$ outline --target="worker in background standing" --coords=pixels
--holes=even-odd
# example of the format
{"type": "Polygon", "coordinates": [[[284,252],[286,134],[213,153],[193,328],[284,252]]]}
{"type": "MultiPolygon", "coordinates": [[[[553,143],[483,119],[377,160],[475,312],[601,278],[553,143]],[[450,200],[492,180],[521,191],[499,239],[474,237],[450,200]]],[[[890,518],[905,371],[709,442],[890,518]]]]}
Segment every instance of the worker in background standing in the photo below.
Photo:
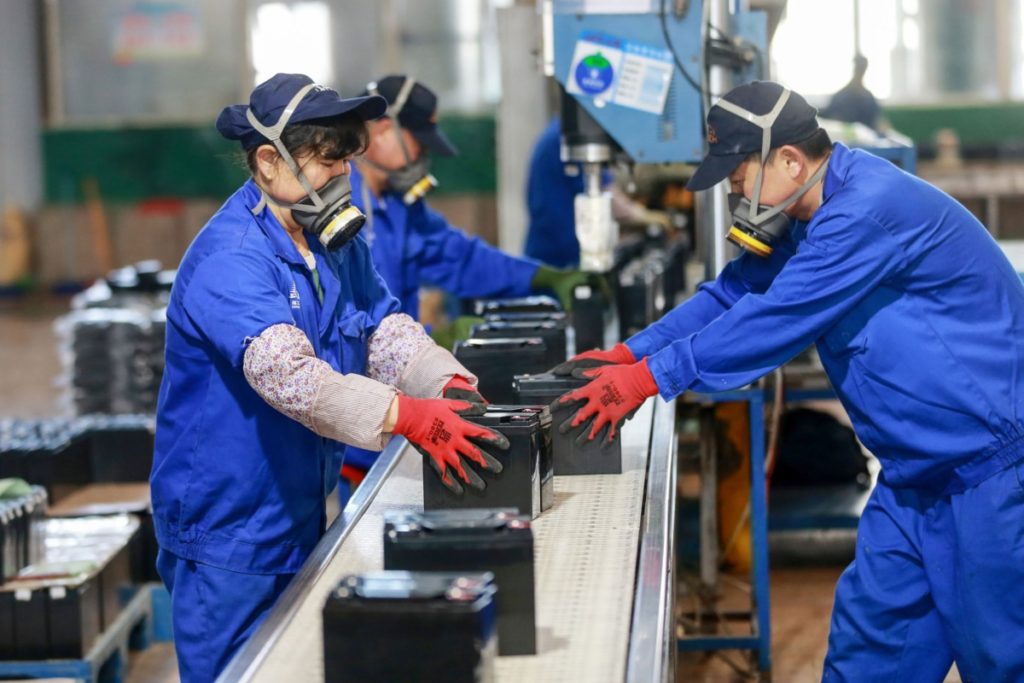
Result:
{"type": "MultiPolygon", "coordinates": [[[[576,267],[579,262],[580,249],[575,227],[575,197],[584,191],[583,177],[576,164],[566,164],[561,159],[561,126],[559,117],[551,120],[537,140],[532,151],[526,182],[526,199],[529,221],[524,249],[525,255],[552,266],[561,268],[576,267]]],[[[619,222],[646,225],[654,224],[666,229],[673,227],[670,218],[664,211],[650,210],[627,196],[613,184],[611,173],[605,172],[603,183],[611,188],[613,217],[619,222]]]]}
{"type": "Polygon", "coordinates": [[[734,224],[729,237],[746,247],[717,277],[659,321],[611,350],[580,354],[556,369],[594,380],[558,400],[577,408],[560,429],[579,429],[581,439],[614,433],[646,398],[659,394],[668,400],[686,391],[717,392],[747,385],[815,343],[823,365],[861,440],[882,463],[878,481],[860,520],[855,559],[837,582],[824,681],[943,681],[954,660],[965,681],[1024,681],[1024,388],[1024,285],[994,240],[963,206],[931,185],[870,154],[831,143],[805,99],[773,82],[753,82],[733,89],[711,108],[707,118],[709,151],[688,186],[701,191],[729,179],[734,224]]]}
{"type": "Polygon", "coordinates": [[[344,444],[381,449],[393,433],[403,435],[426,456],[450,490],[462,492],[458,479],[479,489],[485,484],[463,459],[495,473],[502,467],[476,444],[507,448],[507,439],[459,417],[485,403],[474,387],[475,378],[405,313],[374,269],[367,244],[355,236],[365,220],[349,201],[348,159],[366,147],[366,122],[383,114],[387,105],[379,96],[347,99],[301,75],[279,73],[253,90],[248,104],[225,107],[216,123],[223,136],[241,142],[252,178],[230,197],[192,242],[179,267],[167,311],[166,365],[159,398],[151,487],[154,524],[160,548],[156,566],[171,595],[174,637],[183,682],[213,681],[258,626],[310,554],[326,527],[325,498],[336,481],[344,444]],[[439,429],[452,438],[437,440],[439,429]]]}
{"type": "Polygon", "coordinates": [[[859,54],[854,57],[854,69],[852,78],[844,87],[833,95],[829,103],[820,113],[822,117],[849,123],[860,123],[879,133],[887,127],[879,104],[874,96],[863,83],[868,65],[867,58],[859,54]]]}
{"type": "MultiPolygon", "coordinates": [[[[388,75],[369,85],[365,95],[381,95],[389,105],[385,116],[369,123],[370,141],[365,153],[357,159],[352,174],[353,202],[367,215],[367,224],[362,234],[369,244],[377,270],[401,304],[401,311],[417,319],[421,286],[433,286],[463,298],[524,296],[534,292],[554,292],[566,310],[571,307],[573,288],[589,281],[590,276],[576,270],[560,270],[542,265],[533,260],[512,256],[451,226],[445,218],[431,208],[423,198],[437,183],[429,173],[429,155],[452,157],[458,152],[437,124],[438,98],[429,88],[407,75],[388,75]]],[[[346,485],[357,485],[377,456],[377,452],[349,450],[339,496],[345,501],[346,485]]]]}

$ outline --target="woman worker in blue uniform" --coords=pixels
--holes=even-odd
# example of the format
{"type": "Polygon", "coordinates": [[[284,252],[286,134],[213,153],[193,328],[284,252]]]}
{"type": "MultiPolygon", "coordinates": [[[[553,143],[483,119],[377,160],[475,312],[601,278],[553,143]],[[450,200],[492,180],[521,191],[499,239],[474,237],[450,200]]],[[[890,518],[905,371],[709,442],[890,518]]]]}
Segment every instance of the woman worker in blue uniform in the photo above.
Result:
{"type": "Polygon", "coordinates": [[[343,444],[380,449],[393,434],[403,434],[429,458],[450,489],[462,491],[458,479],[480,488],[484,482],[462,460],[471,459],[485,470],[500,471],[500,464],[468,440],[507,448],[506,439],[463,420],[457,413],[472,409],[469,403],[436,397],[453,390],[482,403],[472,386],[475,379],[445,350],[437,347],[402,309],[373,268],[367,244],[356,235],[364,219],[349,201],[348,159],[366,146],[366,121],[382,115],[387,105],[380,97],[346,99],[302,75],[279,74],[254,89],[249,104],[226,107],[216,124],[223,136],[240,141],[253,177],[231,196],[191,244],[179,268],[167,314],[166,368],[159,398],[154,464],[151,479],[153,512],[159,546],[158,569],[171,594],[175,640],[183,682],[213,680],[261,621],[312,550],[325,528],[324,498],[336,480],[343,444]]]}
{"type": "Polygon", "coordinates": [[[748,248],[710,283],[660,321],[611,350],[580,355],[558,369],[594,378],[590,384],[559,399],[580,406],[563,427],[582,428],[580,439],[616,429],[650,395],[672,398],[687,390],[713,392],[740,387],[760,377],[815,343],[827,374],[864,444],[881,460],[881,475],[861,518],[855,558],[837,583],[824,681],[943,681],[954,659],[965,681],[1024,681],[1024,288],[1019,277],[983,226],[960,204],[933,186],[872,155],[830,143],[805,99],[775,83],[755,82],[737,87],[711,108],[706,122],[710,151],[689,183],[697,191],[729,179],[735,225],[729,236],[748,248]]]}
{"type": "MultiPolygon", "coordinates": [[[[589,276],[577,270],[560,270],[507,254],[451,226],[443,216],[429,207],[423,196],[437,184],[429,172],[429,155],[454,156],[458,151],[437,125],[438,97],[428,88],[409,76],[389,75],[369,85],[365,95],[379,95],[388,101],[387,115],[370,123],[370,143],[364,154],[356,160],[351,177],[354,204],[368,216],[363,234],[371,248],[374,264],[392,293],[399,298],[402,312],[418,319],[420,286],[435,286],[460,297],[516,297],[536,291],[553,291],[568,310],[575,285],[587,283],[589,276]]],[[[347,487],[357,485],[377,456],[377,452],[350,449],[339,493],[344,501],[347,487]]]]}

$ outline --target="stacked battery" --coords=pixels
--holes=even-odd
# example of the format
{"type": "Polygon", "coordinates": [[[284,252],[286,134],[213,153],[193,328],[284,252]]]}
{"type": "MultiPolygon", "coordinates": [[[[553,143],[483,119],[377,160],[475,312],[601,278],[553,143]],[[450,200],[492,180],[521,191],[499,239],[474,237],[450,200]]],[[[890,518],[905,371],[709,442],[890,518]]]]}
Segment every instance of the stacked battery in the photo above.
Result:
{"type": "Polygon", "coordinates": [[[58,319],[55,325],[64,372],[62,380],[66,387],[65,400],[70,410],[76,414],[154,412],[163,373],[167,302],[174,272],[161,270],[158,262],[148,261],[114,271],[72,300],[72,312],[58,319]]]}
{"type": "Polygon", "coordinates": [[[97,482],[147,481],[152,464],[153,451],[154,419],[152,415],[92,415],[75,418],[29,419],[0,419],[0,478],[15,477],[46,487],[51,499],[57,499],[71,487],[97,482]]]}
{"type": "Polygon", "coordinates": [[[323,609],[324,679],[326,683],[490,683],[495,680],[494,662],[497,646],[495,588],[492,574],[385,571],[346,577],[328,597],[323,609]]]}
{"type": "Polygon", "coordinates": [[[42,487],[32,486],[26,494],[15,497],[0,499],[0,584],[14,576],[25,567],[39,560],[41,553],[41,544],[39,540],[39,522],[45,518],[47,503],[47,494],[42,487]]]}
{"type": "Polygon", "coordinates": [[[83,658],[99,634],[114,623],[133,587],[130,570],[129,545],[137,540],[138,521],[127,514],[74,520],[39,520],[36,525],[40,548],[37,560],[0,585],[0,659],[83,658]]]}

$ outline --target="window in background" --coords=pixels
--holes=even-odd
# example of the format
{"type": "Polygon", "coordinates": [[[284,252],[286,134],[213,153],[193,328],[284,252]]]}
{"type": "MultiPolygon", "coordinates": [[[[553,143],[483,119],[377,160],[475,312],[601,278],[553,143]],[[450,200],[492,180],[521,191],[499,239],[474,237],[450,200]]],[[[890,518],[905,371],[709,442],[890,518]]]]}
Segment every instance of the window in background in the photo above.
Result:
{"type": "MultiPolygon", "coordinates": [[[[1022,38],[1021,7],[1024,0],[1013,0],[1015,21],[1001,21],[1008,3],[953,0],[859,0],[859,50],[870,60],[865,83],[878,98],[889,103],[932,103],[942,101],[987,101],[1024,96],[1024,74],[1020,70],[1022,38]],[[1004,78],[995,65],[1011,63],[1004,78]],[[1014,48],[1002,54],[1005,45],[1014,48]]],[[[852,74],[852,58],[857,48],[854,27],[854,0],[789,0],[786,13],[773,39],[772,52],[775,77],[819,104],[848,82],[852,74]]]]}
{"type": "Polygon", "coordinates": [[[208,121],[226,104],[237,101],[244,60],[244,42],[238,26],[243,15],[243,0],[185,0],[150,2],[139,0],[91,0],[87,2],[51,0],[46,4],[49,123],[63,125],[115,124],[125,122],[175,122],[208,121]]]}
{"type": "Polygon", "coordinates": [[[330,32],[331,22],[330,10],[325,2],[300,1],[296,2],[261,2],[255,9],[251,34],[252,63],[254,68],[254,85],[261,83],[277,73],[305,73],[318,83],[333,83],[333,76],[330,32]]]}

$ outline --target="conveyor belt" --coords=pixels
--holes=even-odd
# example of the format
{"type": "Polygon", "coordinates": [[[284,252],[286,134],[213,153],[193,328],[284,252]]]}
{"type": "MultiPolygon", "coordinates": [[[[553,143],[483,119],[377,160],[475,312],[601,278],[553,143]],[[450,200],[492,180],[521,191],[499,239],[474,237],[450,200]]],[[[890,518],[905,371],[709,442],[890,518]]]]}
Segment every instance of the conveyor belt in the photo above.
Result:
{"type": "MultiPolygon", "coordinates": [[[[555,478],[555,505],[534,522],[537,601],[538,655],[498,658],[498,682],[627,681],[627,659],[631,680],[663,680],[672,652],[665,652],[671,620],[671,548],[675,465],[673,421],[674,405],[655,400],[647,402],[623,430],[623,474],[555,478]],[[649,485],[648,462],[653,445],[658,456],[655,487],[649,485]],[[636,582],[639,553],[641,582],[636,582]]],[[[321,609],[328,593],[344,575],[382,569],[383,514],[387,511],[422,508],[421,456],[405,443],[390,445],[364,484],[260,629],[220,677],[219,681],[323,681],[321,609]]]]}

